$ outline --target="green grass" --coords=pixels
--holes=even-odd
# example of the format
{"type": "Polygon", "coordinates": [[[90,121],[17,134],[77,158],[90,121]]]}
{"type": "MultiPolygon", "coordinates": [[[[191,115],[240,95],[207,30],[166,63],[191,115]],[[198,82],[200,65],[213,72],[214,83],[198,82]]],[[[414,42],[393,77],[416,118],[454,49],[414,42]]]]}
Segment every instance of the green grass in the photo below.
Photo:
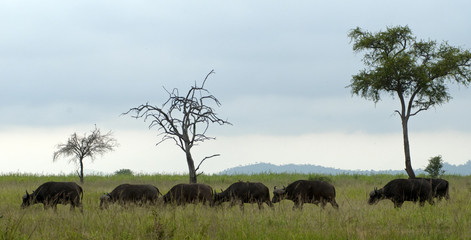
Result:
{"type": "Polygon", "coordinates": [[[59,205],[57,211],[45,210],[38,204],[23,210],[20,209],[21,197],[27,188],[30,192],[46,181],[78,181],[74,176],[0,175],[0,239],[467,239],[471,234],[471,177],[451,176],[444,177],[450,182],[451,200],[440,202],[433,206],[427,204],[423,207],[406,201],[401,209],[394,209],[392,202],[385,200],[376,205],[371,206],[367,204],[368,194],[374,187],[381,187],[392,179],[407,176],[376,175],[372,176],[354,175],[342,175],[328,176],[293,174],[260,174],[262,175],[208,176],[199,176],[199,182],[209,184],[216,190],[225,189],[232,183],[240,180],[247,181],[260,181],[271,189],[275,186],[282,186],[299,179],[317,179],[321,177],[331,182],[336,188],[337,195],[336,199],[340,206],[338,212],[329,205],[324,209],[307,203],[302,210],[292,210],[293,203],[289,201],[278,202],[272,210],[266,204],[262,211],[255,205],[246,204],[243,212],[236,206],[231,208],[227,202],[220,207],[212,208],[201,204],[182,206],[164,206],[161,202],[154,206],[140,207],[130,206],[125,208],[115,205],[106,210],[99,210],[99,198],[103,192],[109,192],[120,183],[148,183],[157,186],[164,194],[175,184],[189,181],[187,175],[92,176],[87,176],[82,186],[84,190],[84,213],[69,211],[69,206],[59,205]]]}

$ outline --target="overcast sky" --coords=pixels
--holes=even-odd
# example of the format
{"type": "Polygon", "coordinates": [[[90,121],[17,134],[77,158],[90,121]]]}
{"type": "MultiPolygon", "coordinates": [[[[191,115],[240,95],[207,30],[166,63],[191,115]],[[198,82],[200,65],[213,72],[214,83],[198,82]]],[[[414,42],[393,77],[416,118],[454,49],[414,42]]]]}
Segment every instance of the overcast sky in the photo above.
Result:
{"type": "MultiPolygon", "coordinates": [[[[144,173],[185,173],[187,168],[183,152],[171,142],[156,146],[158,129],[147,129],[147,123],[120,114],[145,102],[159,106],[168,98],[165,89],[179,88],[183,92],[196,82],[200,83],[213,68],[216,73],[210,77],[205,87],[223,103],[217,110],[220,117],[231,122],[232,126],[212,126],[208,133],[217,140],[204,143],[194,149],[195,160],[220,152],[221,157],[208,160],[201,168],[207,173],[215,173],[231,167],[259,162],[311,164],[347,169],[404,169],[400,119],[394,112],[400,102],[386,97],[377,104],[351,95],[348,85],[352,76],[362,69],[362,54],[355,54],[347,34],[352,29],[358,27],[375,32],[383,30],[388,26],[408,25],[419,39],[446,41],[451,45],[471,50],[471,1],[451,1],[210,1],[17,1],[7,0],[0,3],[0,172],[71,173],[76,168],[65,159],[52,163],[52,155],[56,145],[65,142],[72,133],[84,134],[93,129],[95,124],[104,132],[112,130],[121,147],[93,162],[86,160],[84,168],[105,172],[113,172],[122,168],[144,173]]],[[[459,164],[471,160],[471,125],[471,89],[450,85],[452,101],[422,113],[410,120],[410,134],[413,168],[424,168],[430,157],[441,155],[448,163],[459,164]]]]}

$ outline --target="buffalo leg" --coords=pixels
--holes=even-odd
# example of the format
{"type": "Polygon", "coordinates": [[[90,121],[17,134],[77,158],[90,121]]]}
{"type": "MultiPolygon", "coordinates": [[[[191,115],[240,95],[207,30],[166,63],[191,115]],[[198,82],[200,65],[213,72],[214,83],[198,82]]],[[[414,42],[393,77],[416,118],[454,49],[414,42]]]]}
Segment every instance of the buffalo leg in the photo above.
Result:
{"type": "Polygon", "coordinates": [[[394,207],[396,208],[400,208],[402,206],[403,202],[404,201],[398,201],[394,202],[394,207]]]}
{"type": "Polygon", "coordinates": [[[243,211],[244,211],[244,202],[242,201],[240,201],[240,210],[243,211]]]}
{"type": "Polygon", "coordinates": [[[331,202],[327,200],[329,199],[321,197],[320,201],[322,209],[323,208],[324,209],[328,202],[331,202]]]}
{"type": "Polygon", "coordinates": [[[83,207],[82,203],[78,202],[80,203],[72,204],[71,205],[70,211],[75,211],[75,207],[78,207],[80,212],[83,213],[83,207]]]}
{"type": "Polygon", "coordinates": [[[263,202],[259,201],[257,203],[259,210],[262,210],[263,208],[263,202]]]}
{"type": "Polygon", "coordinates": [[[302,209],[303,207],[303,203],[299,201],[295,201],[294,203],[293,210],[298,209],[302,209]]]}

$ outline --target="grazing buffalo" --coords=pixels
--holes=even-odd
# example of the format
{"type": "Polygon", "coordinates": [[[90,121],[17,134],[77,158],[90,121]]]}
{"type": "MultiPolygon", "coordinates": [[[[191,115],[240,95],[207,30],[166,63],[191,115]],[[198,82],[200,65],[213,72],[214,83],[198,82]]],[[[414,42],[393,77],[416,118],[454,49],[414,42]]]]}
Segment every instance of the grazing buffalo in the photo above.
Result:
{"type": "Polygon", "coordinates": [[[155,204],[157,200],[160,193],[158,188],[152,185],[142,184],[121,184],[114,189],[111,193],[106,193],[100,197],[100,209],[106,208],[109,203],[113,203],[117,202],[123,206],[130,203],[141,205],[148,203],[155,204]]]}
{"type": "Polygon", "coordinates": [[[432,190],[432,186],[428,180],[422,179],[394,179],[388,183],[382,188],[378,190],[376,188],[370,193],[370,197],[368,201],[369,205],[375,204],[383,199],[390,199],[394,204],[395,208],[401,207],[404,201],[413,201],[414,203],[418,201],[420,202],[420,206],[424,206],[426,200],[432,205],[434,204],[433,199],[432,190]]]}
{"type": "Polygon", "coordinates": [[[450,197],[449,196],[449,183],[447,180],[435,178],[424,178],[425,180],[430,182],[432,186],[432,196],[440,201],[444,197],[447,201],[450,197]]]}
{"type": "Polygon", "coordinates": [[[192,184],[178,184],[172,187],[168,192],[168,193],[163,196],[164,203],[175,203],[179,205],[187,203],[196,203],[201,202],[205,205],[207,201],[212,207],[213,203],[213,189],[209,186],[205,184],[199,184],[196,183],[192,184]]]}
{"type": "Polygon", "coordinates": [[[44,205],[44,210],[51,206],[55,211],[57,208],[57,204],[63,204],[65,205],[70,203],[71,207],[70,209],[73,210],[77,207],[79,207],[80,211],[83,212],[83,207],[81,201],[83,198],[83,191],[81,187],[77,184],[73,182],[46,182],[40,186],[30,194],[26,190],[26,194],[22,197],[22,201],[21,208],[26,208],[32,204],[41,203],[44,205]]]}
{"type": "Polygon", "coordinates": [[[260,210],[262,208],[262,204],[265,203],[271,207],[273,206],[270,200],[270,195],[269,190],[264,184],[257,182],[245,182],[239,181],[231,185],[225,190],[220,193],[215,193],[214,199],[216,204],[220,204],[224,202],[230,201],[232,206],[239,202],[242,210],[245,203],[257,203],[260,210]]]}
{"type": "Polygon", "coordinates": [[[334,208],[338,209],[338,205],[335,200],[336,193],[335,191],[335,187],[329,183],[323,181],[313,180],[298,180],[281,189],[274,188],[272,203],[276,203],[284,199],[288,199],[294,202],[294,206],[293,209],[302,208],[304,203],[312,203],[318,205],[320,202],[323,209],[327,203],[330,203],[334,208]]]}

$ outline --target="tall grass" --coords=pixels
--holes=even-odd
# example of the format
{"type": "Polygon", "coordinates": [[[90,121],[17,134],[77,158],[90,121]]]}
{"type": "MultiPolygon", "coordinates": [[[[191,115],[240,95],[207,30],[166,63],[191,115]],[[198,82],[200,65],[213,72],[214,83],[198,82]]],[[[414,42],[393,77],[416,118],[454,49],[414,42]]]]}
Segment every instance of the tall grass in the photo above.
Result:
{"type": "Polygon", "coordinates": [[[256,205],[246,204],[243,211],[238,206],[230,207],[227,202],[220,207],[212,208],[201,204],[182,206],[164,206],[161,201],[155,206],[138,207],[134,206],[123,207],[113,204],[108,210],[99,210],[99,198],[103,192],[108,192],[121,183],[147,183],[155,185],[165,194],[176,183],[187,182],[188,177],[183,175],[96,176],[87,176],[82,186],[84,190],[84,212],[69,211],[69,206],[58,206],[57,212],[43,209],[42,205],[36,205],[20,210],[21,198],[27,188],[30,192],[46,181],[77,181],[76,176],[0,175],[0,239],[467,239],[471,233],[471,177],[449,176],[451,200],[440,202],[433,206],[427,204],[423,207],[406,201],[401,209],[394,209],[392,202],[385,200],[376,205],[370,206],[366,203],[369,191],[376,187],[381,187],[392,179],[406,176],[376,175],[371,176],[355,175],[344,175],[326,176],[295,174],[260,174],[262,175],[210,176],[200,176],[198,181],[211,185],[215,190],[225,189],[232,183],[240,180],[262,182],[270,188],[286,185],[296,180],[323,177],[335,186],[340,210],[335,210],[329,205],[324,209],[311,204],[305,204],[303,210],[292,210],[293,203],[286,200],[276,204],[272,209],[266,205],[260,211],[256,205]]]}

